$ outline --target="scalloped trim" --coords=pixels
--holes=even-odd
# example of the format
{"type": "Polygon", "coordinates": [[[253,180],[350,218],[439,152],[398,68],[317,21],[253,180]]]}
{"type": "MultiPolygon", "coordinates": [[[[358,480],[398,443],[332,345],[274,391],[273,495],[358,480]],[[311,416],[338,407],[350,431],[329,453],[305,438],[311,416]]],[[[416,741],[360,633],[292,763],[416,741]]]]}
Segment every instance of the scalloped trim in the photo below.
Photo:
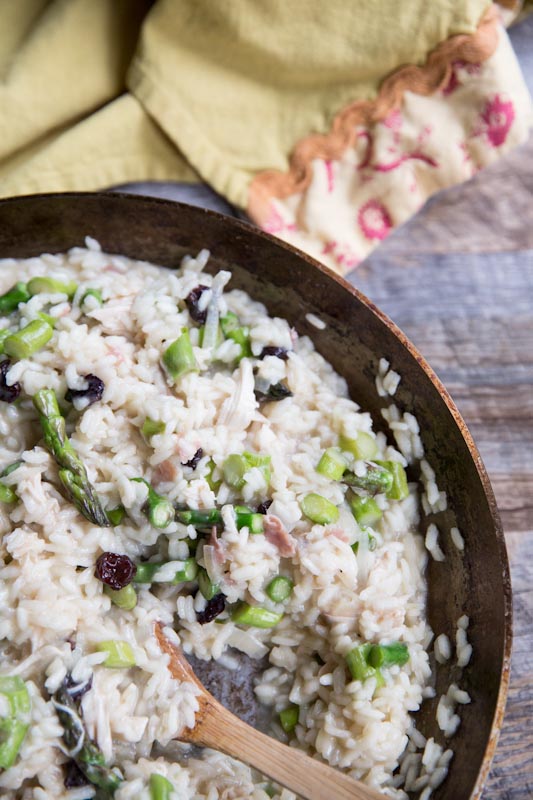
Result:
{"type": "Polygon", "coordinates": [[[339,159],[347,148],[354,145],[357,125],[369,125],[383,119],[394,109],[400,107],[405,92],[409,91],[423,95],[429,95],[446,85],[450,77],[453,62],[459,60],[474,63],[479,63],[489,58],[497,47],[499,15],[497,8],[493,5],[487,10],[474,33],[454,35],[437,46],[429,55],[424,66],[409,65],[401,67],[385,78],[375,100],[354,102],[335,115],[329,134],[311,134],[300,141],[295,147],[290,158],[289,171],[265,170],[255,176],[250,185],[249,193],[248,214],[259,224],[265,221],[270,212],[270,202],[272,198],[284,198],[305,191],[312,179],[312,161],[317,158],[328,160],[339,159]]]}

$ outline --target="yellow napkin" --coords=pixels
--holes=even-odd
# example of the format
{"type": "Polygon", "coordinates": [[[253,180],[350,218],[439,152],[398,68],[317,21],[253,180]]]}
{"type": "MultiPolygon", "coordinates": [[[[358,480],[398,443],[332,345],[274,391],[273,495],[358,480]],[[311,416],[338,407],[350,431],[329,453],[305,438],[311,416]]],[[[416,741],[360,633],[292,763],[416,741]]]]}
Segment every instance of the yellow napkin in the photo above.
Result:
{"type": "Polygon", "coordinates": [[[350,270],[391,230],[415,212],[431,193],[464,179],[526,137],[531,102],[497,13],[488,0],[297,0],[0,0],[0,196],[47,191],[90,190],[133,181],[205,181],[251,215],[263,228],[302,247],[338,271],[350,270]]]}
{"type": "Polygon", "coordinates": [[[246,207],[248,184],[257,171],[266,168],[284,169],[294,143],[312,131],[326,131],[335,112],[352,99],[375,96],[382,76],[404,63],[422,63],[428,51],[452,34],[473,32],[488,3],[484,0],[460,2],[415,0],[361,0],[357,2],[308,0],[256,2],[249,0],[159,0],[143,21],[152,3],[142,0],[0,0],[0,195],[101,188],[111,184],[143,179],[197,181],[196,173],[235,203],[246,207]]]}

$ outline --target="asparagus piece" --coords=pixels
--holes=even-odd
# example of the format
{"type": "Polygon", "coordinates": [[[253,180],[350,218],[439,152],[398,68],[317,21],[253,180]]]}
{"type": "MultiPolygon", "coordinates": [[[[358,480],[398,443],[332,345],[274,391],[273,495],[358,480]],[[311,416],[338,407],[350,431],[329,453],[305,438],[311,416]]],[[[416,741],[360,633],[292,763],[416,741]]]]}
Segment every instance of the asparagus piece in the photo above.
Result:
{"type": "Polygon", "coordinates": [[[298,705],[291,705],[279,712],[280,723],[284,731],[288,734],[293,732],[299,720],[299,715],[300,709],[298,705]]]}
{"type": "Polygon", "coordinates": [[[2,482],[0,482],[0,503],[7,503],[7,504],[15,502],[17,500],[17,496],[14,490],[10,487],[6,485],[2,482]]]}
{"type": "Polygon", "coordinates": [[[27,301],[31,297],[26,284],[22,282],[18,282],[7,292],[0,296],[0,314],[7,314],[17,309],[19,304],[27,301]]]}
{"type": "Polygon", "coordinates": [[[46,345],[53,335],[53,328],[48,322],[43,319],[37,319],[30,322],[23,328],[9,335],[4,341],[3,345],[5,353],[10,356],[19,360],[28,358],[46,345]]]}
{"type": "Polygon", "coordinates": [[[181,336],[170,344],[163,353],[162,360],[163,364],[172,380],[176,381],[183,375],[192,371],[198,371],[198,368],[190,339],[188,328],[183,328],[181,336]]]}
{"type": "Polygon", "coordinates": [[[345,472],[342,478],[342,482],[350,486],[354,486],[367,491],[372,494],[383,493],[389,495],[393,485],[393,474],[386,468],[368,464],[366,473],[360,476],[352,472],[345,472]]]}
{"type": "Polygon", "coordinates": [[[54,695],[53,700],[57,715],[63,728],[63,740],[70,756],[89,782],[101,789],[104,797],[112,797],[120,785],[123,779],[119,774],[106,766],[104,755],[97,746],[88,736],[80,714],[79,706],[68,691],[68,676],[54,695]]]}
{"type": "Polygon", "coordinates": [[[340,480],[345,472],[347,465],[346,461],[339,448],[332,447],[325,450],[320,459],[316,467],[316,471],[320,474],[332,480],[340,480]]]}
{"type": "Polygon", "coordinates": [[[109,521],[100,503],[88,478],[86,470],[81,460],[76,453],[66,434],[65,420],[60,411],[55,393],[52,389],[41,389],[33,397],[34,405],[39,414],[39,418],[43,431],[45,443],[53,455],[59,467],[59,477],[70,498],[83,515],[92,523],[101,527],[109,526],[109,521]]]}
{"type": "Polygon", "coordinates": [[[199,529],[206,528],[210,529],[214,525],[222,523],[222,515],[219,509],[214,508],[210,509],[183,509],[176,512],[176,520],[187,525],[193,525],[194,527],[199,529]]]}
{"type": "Polygon", "coordinates": [[[152,526],[159,529],[164,529],[173,521],[175,514],[174,507],[170,500],[157,493],[145,479],[141,478],[131,478],[132,482],[143,483],[148,487],[148,496],[145,504],[143,508],[152,526]]]}
{"type": "Polygon", "coordinates": [[[77,289],[77,283],[70,281],[63,281],[46,276],[40,276],[30,279],[27,285],[27,289],[30,295],[33,295],[45,292],[46,293],[62,293],[67,295],[71,300],[77,289]]]}
{"type": "Polygon", "coordinates": [[[313,522],[324,525],[336,522],[339,516],[339,510],[335,505],[319,494],[313,493],[309,493],[300,501],[300,506],[304,514],[313,522]]]}
{"type": "Polygon", "coordinates": [[[0,676],[0,694],[7,700],[8,713],[0,718],[0,769],[8,769],[14,764],[29,726],[31,705],[28,690],[23,680],[18,676],[0,676]]]}
{"type": "Polygon", "coordinates": [[[252,606],[247,603],[242,601],[233,612],[231,618],[236,624],[244,624],[252,627],[265,628],[269,628],[273,627],[279,623],[283,617],[283,613],[277,613],[261,607],[256,606],[252,606]]]}
{"type": "Polygon", "coordinates": [[[149,784],[150,788],[150,796],[151,800],[170,800],[171,793],[174,791],[174,786],[167,778],[157,773],[151,773],[149,784]]]}
{"type": "Polygon", "coordinates": [[[287,577],[279,575],[271,580],[266,589],[266,593],[273,602],[279,603],[289,598],[292,593],[294,585],[293,581],[287,577]]]}

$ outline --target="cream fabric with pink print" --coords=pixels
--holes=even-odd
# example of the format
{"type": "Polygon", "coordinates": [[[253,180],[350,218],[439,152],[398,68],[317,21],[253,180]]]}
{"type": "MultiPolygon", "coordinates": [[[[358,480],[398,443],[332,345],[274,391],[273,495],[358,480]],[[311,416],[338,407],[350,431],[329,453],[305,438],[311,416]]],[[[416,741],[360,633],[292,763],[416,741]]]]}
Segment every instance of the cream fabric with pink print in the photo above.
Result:
{"type": "Polygon", "coordinates": [[[481,65],[458,61],[453,63],[449,79],[445,87],[428,96],[405,91],[400,107],[390,112],[383,121],[367,126],[357,126],[355,141],[338,160],[316,158],[312,162],[312,178],[306,190],[283,199],[271,199],[269,212],[260,223],[264,229],[299,247],[341,274],[352,270],[396,227],[411,217],[434,192],[465,180],[526,139],[533,119],[531,100],[506,33],[502,27],[496,51],[481,65]]]}

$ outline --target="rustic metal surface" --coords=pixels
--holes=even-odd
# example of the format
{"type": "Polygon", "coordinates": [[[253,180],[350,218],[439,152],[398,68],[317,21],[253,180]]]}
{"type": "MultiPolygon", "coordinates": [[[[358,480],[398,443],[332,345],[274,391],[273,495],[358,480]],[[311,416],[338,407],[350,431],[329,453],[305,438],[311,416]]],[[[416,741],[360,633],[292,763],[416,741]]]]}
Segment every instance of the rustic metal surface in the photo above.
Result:
{"type": "MultiPolygon", "coordinates": [[[[379,421],[384,401],[375,391],[374,380],[379,358],[384,355],[403,378],[394,402],[417,415],[428,459],[435,466],[438,484],[448,492],[452,509],[466,540],[466,554],[462,560],[447,536],[443,536],[443,548],[448,558],[445,563],[431,563],[429,570],[429,616],[435,631],[454,636],[457,618],[465,612],[472,618],[468,636],[475,649],[472,664],[460,678],[461,686],[471,694],[473,703],[462,710],[463,723],[452,743],[457,751],[448,780],[434,795],[441,800],[464,800],[478,794],[495,746],[495,730],[501,721],[508,678],[510,642],[510,587],[504,541],[493,497],[479,454],[445,389],[441,386],[426,363],[394,325],[352,287],[300,253],[245,225],[203,210],[161,201],[111,195],[55,195],[0,202],[0,252],[4,256],[24,256],[64,249],[82,243],[85,233],[98,238],[104,249],[175,267],[183,254],[208,246],[214,254],[213,268],[230,267],[234,273],[233,283],[264,301],[272,313],[286,316],[301,334],[311,334],[318,348],[347,380],[353,397],[379,421]],[[311,327],[304,315],[310,311],[320,316],[328,325],[323,332],[311,327]]],[[[443,741],[435,722],[436,700],[427,704],[420,715],[422,731],[443,741]]],[[[453,664],[438,669],[437,690],[442,691],[459,675],[453,664]]],[[[445,530],[452,520],[449,511],[437,519],[445,530]]]]}

